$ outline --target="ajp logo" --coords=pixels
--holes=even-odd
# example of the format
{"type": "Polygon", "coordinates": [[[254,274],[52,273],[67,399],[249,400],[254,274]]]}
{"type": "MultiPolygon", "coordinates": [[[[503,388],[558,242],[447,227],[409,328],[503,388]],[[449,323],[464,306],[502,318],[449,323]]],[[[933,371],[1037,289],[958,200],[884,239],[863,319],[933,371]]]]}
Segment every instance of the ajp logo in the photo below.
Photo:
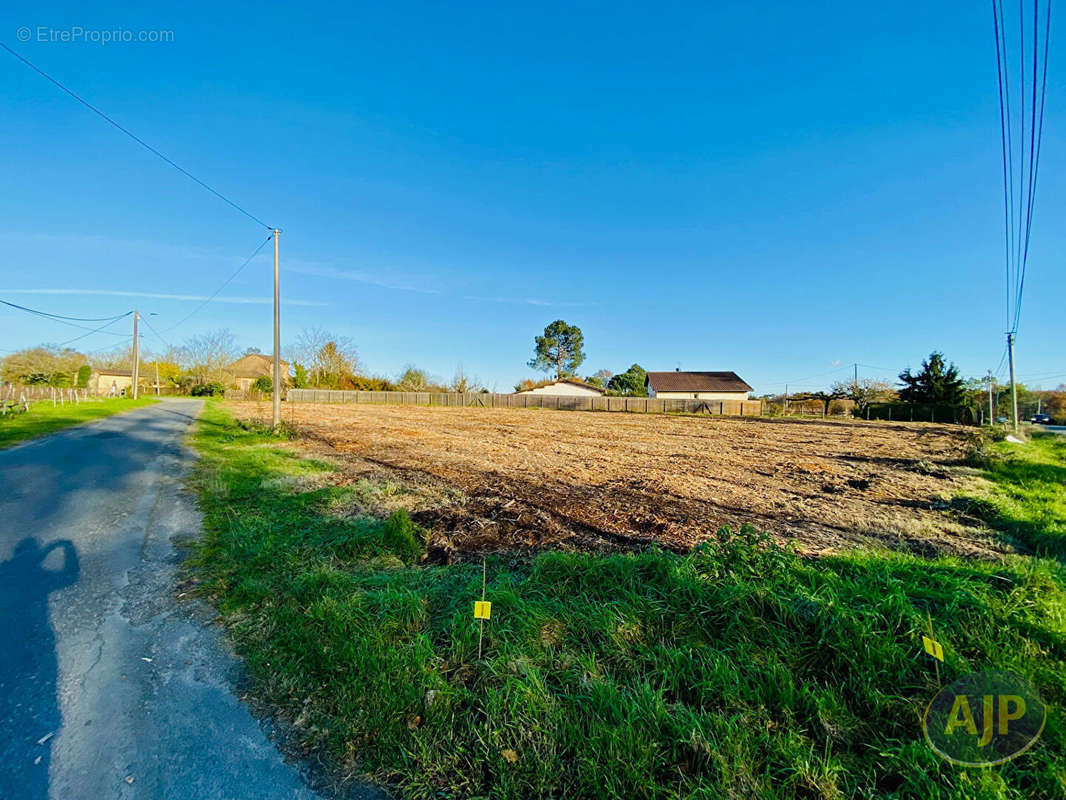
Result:
{"type": "Polygon", "coordinates": [[[1032,686],[1023,679],[1010,673],[989,671],[974,673],[961,678],[939,692],[930,703],[923,718],[923,733],[932,749],[947,760],[962,766],[989,766],[1007,761],[1025,752],[1038,740],[1046,721],[1046,707],[1032,686]]]}

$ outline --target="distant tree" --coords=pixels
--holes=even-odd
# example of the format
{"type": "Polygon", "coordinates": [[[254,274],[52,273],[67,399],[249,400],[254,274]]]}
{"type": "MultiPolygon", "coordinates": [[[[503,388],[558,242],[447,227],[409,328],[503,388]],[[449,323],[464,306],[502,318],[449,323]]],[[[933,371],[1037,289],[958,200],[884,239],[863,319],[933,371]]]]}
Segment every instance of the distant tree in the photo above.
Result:
{"type": "Polygon", "coordinates": [[[334,388],[350,382],[357,372],[358,364],[354,349],[345,339],[340,341],[332,340],[328,341],[321,347],[316,356],[314,368],[312,374],[315,384],[334,388]]]}
{"type": "Polygon", "coordinates": [[[183,373],[180,364],[162,359],[158,359],[147,366],[152,370],[158,369],[160,383],[166,382],[176,386],[180,385],[180,379],[183,373]]]}
{"type": "Polygon", "coordinates": [[[28,384],[49,384],[55,386],[73,386],[78,369],[87,362],[85,356],[71,349],[52,346],[42,346],[17,351],[5,357],[0,368],[0,375],[4,381],[28,384]]]}
{"type": "Polygon", "coordinates": [[[946,362],[942,353],[935,351],[922,363],[922,370],[914,375],[909,367],[899,374],[899,380],[903,387],[899,391],[899,397],[902,402],[913,404],[939,404],[956,406],[963,405],[965,398],[965,389],[964,382],[959,376],[957,366],[946,362]]]}
{"type": "Polygon", "coordinates": [[[535,355],[528,363],[530,367],[547,372],[554,370],[557,379],[575,375],[578,368],[585,358],[583,350],[583,335],[580,329],[561,320],[557,320],[547,325],[542,336],[535,337],[535,355]]]}
{"type": "Polygon", "coordinates": [[[408,365],[401,374],[396,382],[396,388],[400,391],[427,391],[430,385],[430,381],[427,373],[413,365],[408,365]]]}
{"type": "Polygon", "coordinates": [[[470,391],[470,382],[462,366],[459,365],[453,378],[450,388],[451,392],[464,393],[470,391]]]}
{"type": "Polygon", "coordinates": [[[835,400],[841,399],[847,396],[847,392],[838,385],[835,385],[826,391],[820,391],[797,393],[791,396],[792,401],[816,400],[822,403],[823,416],[828,416],[831,403],[835,400]]]}
{"type": "Polygon", "coordinates": [[[243,353],[244,356],[255,354],[261,354],[261,350],[257,347],[252,346],[245,349],[243,353]]]}
{"type": "Polygon", "coordinates": [[[624,372],[613,375],[607,383],[607,390],[626,396],[647,396],[647,389],[645,385],[647,372],[638,364],[634,364],[624,372]]]}
{"type": "Polygon", "coordinates": [[[610,370],[605,369],[601,369],[591,375],[585,377],[585,381],[590,384],[602,388],[606,388],[608,382],[611,378],[613,374],[610,370]]]}
{"type": "Polygon", "coordinates": [[[306,388],[309,384],[308,374],[306,369],[302,364],[293,362],[293,376],[291,380],[293,388],[306,388]]]}
{"type": "Polygon", "coordinates": [[[92,373],[92,369],[90,365],[86,364],[82,364],[78,369],[76,375],[76,386],[79,388],[86,388],[92,373]]]}
{"type": "Polygon", "coordinates": [[[386,377],[378,376],[356,376],[353,381],[353,388],[358,390],[369,391],[391,391],[396,389],[395,384],[386,377]]]}
{"type": "Polygon", "coordinates": [[[308,384],[317,387],[338,388],[343,384],[350,384],[359,373],[358,357],[354,345],[348,337],[336,336],[325,330],[315,327],[303,329],[298,336],[293,351],[293,358],[306,368],[308,375],[308,384]]]}
{"type": "Polygon", "coordinates": [[[529,377],[518,382],[514,386],[514,391],[517,392],[527,391],[535,388],[540,384],[529,377]]]}
{"type": "Polygon", "coordinates": [[[220,329],[186,339],[184,345],[185,357],[189,366],[189,372],[200,385],[209,381],[221,382],[225,367],[234,360],[237,350],[233,334],[227,329],[220,329]]]}
{"type": "Polygon", "coordinates": [[[835,383],[831,388],[829,394],[830,400],[844,398],[851,400],[854,404],[854,410],[857,415],[862,416],[872,403],[890,400],[894,395],[892,388],[889,384],[868,379],[862,379],[857,382],[853,381],[843,381],[835,383]]]}

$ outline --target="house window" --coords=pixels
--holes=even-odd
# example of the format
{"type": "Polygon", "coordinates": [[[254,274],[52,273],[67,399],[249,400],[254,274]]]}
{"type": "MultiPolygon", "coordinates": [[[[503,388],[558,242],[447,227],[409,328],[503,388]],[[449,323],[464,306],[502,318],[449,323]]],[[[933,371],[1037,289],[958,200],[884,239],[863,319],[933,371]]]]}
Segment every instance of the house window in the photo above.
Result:
{"type": "Polygon", "coordinates": [[[694,393],[693,396],[694,399],[699,399],[699,395],[698,393],[694,393]]]}

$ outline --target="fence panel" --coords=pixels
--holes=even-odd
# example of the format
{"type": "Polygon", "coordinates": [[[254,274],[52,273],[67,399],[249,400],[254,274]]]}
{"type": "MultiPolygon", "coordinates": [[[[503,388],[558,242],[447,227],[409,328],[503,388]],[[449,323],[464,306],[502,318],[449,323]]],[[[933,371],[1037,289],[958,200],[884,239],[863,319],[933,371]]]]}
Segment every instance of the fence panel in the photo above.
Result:
{"type": "Polygon", "coordinates": [[[546,408],[550,409],[641,413],[679,413],[733,416],[758,416],[761,412],[761,400],[729,401],[627,397],[548,395],[526,393],[512,394],[329,390],[313,389],[288,389],[286,397],[288,401],[302,403],[350,403],[452,407],[513,408],[546,408]]]}

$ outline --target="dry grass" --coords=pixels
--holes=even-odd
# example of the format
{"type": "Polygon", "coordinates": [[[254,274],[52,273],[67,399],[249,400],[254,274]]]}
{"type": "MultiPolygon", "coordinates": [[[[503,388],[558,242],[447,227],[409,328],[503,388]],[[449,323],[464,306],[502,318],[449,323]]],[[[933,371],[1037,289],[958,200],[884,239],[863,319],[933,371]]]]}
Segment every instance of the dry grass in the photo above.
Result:
{"type": "MultiPolygon", "coordinates": [[[[975,479],[965,464],[971,444],[967,429],[948,425],[673,416],[534,410],[361,405],[299,405],[284,409],[302,435],[295,446],[332,460],[353,489],[351,505],[337,512],[383,514],[401,505],[431,531],[430,552],[434,560],[447,561],[461,554],[553,548],[594,550],[639,548],[654,543],[679,551],[692,548],[723,525],[753,524],[809,553],[825,553],[858,545],[875,545],[921,553],[992,554],[1003,546],[993,543],[980,523],[954,511],[948,500],[975,479]]],[[[231,403],[226,405],[239,417],[253,418],[261,414],[255,403],[231,403]]]]}

